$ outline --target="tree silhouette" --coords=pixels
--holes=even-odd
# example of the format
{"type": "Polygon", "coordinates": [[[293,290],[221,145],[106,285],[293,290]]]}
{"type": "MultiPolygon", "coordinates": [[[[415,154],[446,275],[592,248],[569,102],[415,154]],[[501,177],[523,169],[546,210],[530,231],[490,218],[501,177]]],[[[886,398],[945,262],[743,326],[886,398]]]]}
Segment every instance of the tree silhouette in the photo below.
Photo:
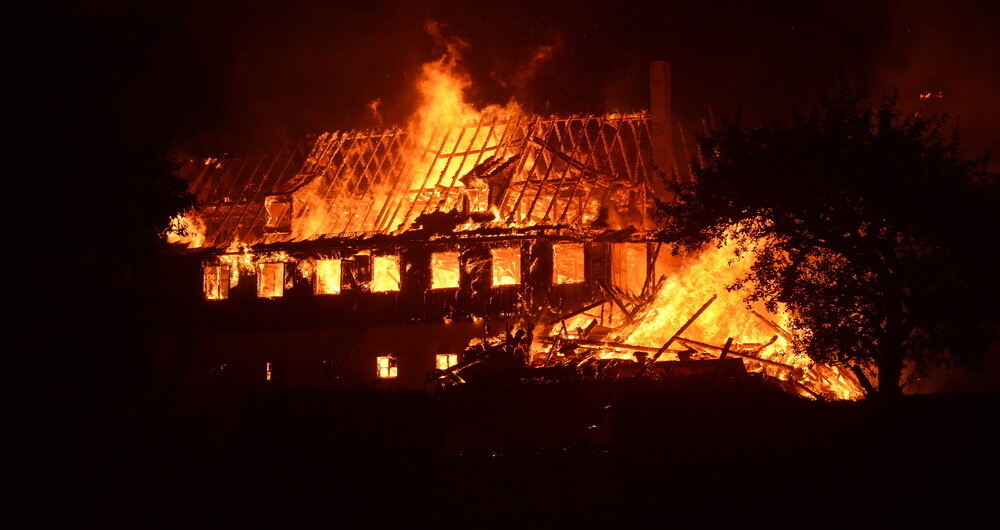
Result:
{"type": "Polygon", "coordinates": [[[731,237],[741,253],[750,252],[756,260],[749,273],[728,288],[746,288],[746,303],[761,301],[773,312],[782,303],[793,313],[794,346],[817,361],[848,364],[871,363],[878,368],[878,395],[900,395],[900,378],[906,360],[919,370],[940,361],[976,364],[989,339],[984,322],[996,317],[997,283],[995,276],[998,218],[997,180],[986,159],[967,159],[960,153],[958,135],[944,133],[945,118],[903,113],[893,95],[876,105],[843,86],[807,113],[796,112],[786,121],[775,120],[760,127],[743,127],[737,120],[699,139],[704,167],[696,168],[694,183],[673,185],[677,200],[661,206],[665,228],[661,235],[678,253],[731,237]]]}
{"type": "Polygon", "coordinates": [[[8,103],[16,129],[9,139],[11,181],[8,190],[8,248],[17,249],[16,272],[6,287],[8,298],[17,302],[10,328],[20,382],[39,396],[38,401],[51,401],[54,408],[85,408],[87,398],[99,392],[115,397],[124,383],[138,386],[147,380],[149,329],[155,323],[156,307],[153,270],[158,249],[163,245],[161,235],[172,216],[191,206],[192,200],[169,158],[169,134],[145,124],[141,110],[155,104],[164,93],[137,90],[156,48],[158,22],[143,18],[140,10],[125,18],[106,17],[102,12],[48,4],[27,11],[30,16],[10,56],[12,77],[19,80],[8,103]]]}

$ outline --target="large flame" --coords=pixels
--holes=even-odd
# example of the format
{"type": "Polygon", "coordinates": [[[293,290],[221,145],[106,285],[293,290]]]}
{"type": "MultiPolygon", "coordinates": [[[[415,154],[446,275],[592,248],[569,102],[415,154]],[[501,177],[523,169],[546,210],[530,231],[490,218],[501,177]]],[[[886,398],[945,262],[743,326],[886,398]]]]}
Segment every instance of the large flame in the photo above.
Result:
{"type": "MultiPolygon", "coordinates": [[[[663,282],[651,301],[636,315],[631,323],[623,324],[609,335],[609,344],[632,345],[657,350],[670,340],[704,304],[714,297],[714,301],[687,327],[673,345],[659,360],[678,360],[676,351],[692,345],[706,353],[700,358],[713,358],[719,355],[720,347],[732,338],[734,352],[741,355],[748,370],[795,383],[798,393],[811,398],[821,397],[831,399],[861,399],[864,395],[864,390],[848,367],[824,365],[812,362],[806,354],[793,350],[787,326],[792,316],[780,307],[778,314],[771,314],[760,304],[747,308],[742,290],[730,291],[726,287],[747,274],[753,263],[752,253],[734,254],[735,245],[728,241],[720,246],[711,246],[691,255],[679,257],[671,256],[661,257],[663,282]]],[[[576,328],[585,328],[593,317],[585,313],[565,321],[566,326],[552,329],[553,335],[566,335],[573,339],[576,328]]],[[[607,347],[598,357],[632,359],[633,351],[626,347],[607,347]]]]}
{"type": "MultiPolygon", "coordinates": [[[[397,182],[375,184],[363,191],[371,200],[331,200],[335,182],[359,181],[358,175],[345,175],[340,168],[333,174],[324,174],[295,193],[291,234],[293,240],[311,239],[328,233],[344,232],[405,230],[423,210],[441,206],[458,207],[459,197],[464,197],[474,210],[486,210],[488,206],[485,186],[478,182],[464,182],[460,179],[480,162],[493,155],[511,120],[523,114],[519,105],[513,101],[505,105],[491,105],[480,109],[466,100],[466,90],[471,87],[471,79],[459,66],[463,43],[455,39],[445,40],[439,37],[436,26],[429,26],[429,31],[445,44],[445,53],[436,60],[423,64],[415,84],[419,103],[404,127],[403,143],[390,163],[399,170],[397,182]],[[379,219],[379,212],[392,212],[390,225],[379,219]],[[421,211],[414,210],[413,204],[420,205],[421,211]],[[457,189],[463,193],[450,193],[457,189]],[[450,153],[443,157],[438,153],[450,153]]],[[[346,159],[369,156],[369,142],[354,142],[349,152],[340,154],[346,159]]],[[[372,140],[372,132],[355,133],[372,140]]]]}
{"type": "Polygon", "coordinates": [[[495,146],[503,135],[507,120],[522,115],[522,109],[514,100],[504,106],[491,105],[479,110],[465,99],[465,93],[472,85],[470,77],[457,65],[461,57],[460,50],[464,43],[454,39],[446,42],[446,53],[437,60],[423,64],[416,88],[420,96],[420,104],[409,121],[408,129],[417,139],[408,155],[413,166],[409,188],[413,190],[447,186],[463,185],[457,178],[471,170],[478,157],[458,157],[442,159],[434,156],[437,151],[455,153],[484,150],[495,146]],[[468,127],[493,120],[504,122],[493,129],[492,134],[483,135],[467,130],[468,127]]]}
{"type": "MultiPolygon", "coordinates": [[[[713,344],[723,344],[730,336],[742,343],[765,343],[775,335],[776,331],[750,312],[743,301],[744,291],[727,291],[726,286],[746,275],[753,261],[748,253],[737,259],[731,243],[719,247],[711,246],[694,255],[674,260],[672,270],[665,275],[663,285],[646,311],[637,317],[637,324],[624,332],[623,341],[634,344],[660,346],[704,303],[715,294],[717,298],[685,331],[686,336],[713,344]]],[[[788,316],[783,312],[768,317],[780,324],[786,322],[788,316]]],[[[789,345],[779,333],[776,345],[784,347],[789,345]]],[[[762,306],[752,308],[762,314],[767,312],[762,306]]]]}

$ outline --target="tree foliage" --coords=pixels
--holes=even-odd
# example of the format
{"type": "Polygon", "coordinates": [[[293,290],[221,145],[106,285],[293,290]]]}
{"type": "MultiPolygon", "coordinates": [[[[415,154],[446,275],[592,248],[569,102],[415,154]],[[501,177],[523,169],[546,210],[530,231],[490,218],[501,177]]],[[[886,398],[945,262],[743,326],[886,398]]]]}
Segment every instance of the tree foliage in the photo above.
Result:
{"type": "Polygon", "coordinates": [[[898,394],[902,366],[907,359],[919,368],[943,359],[974,364],[990,339],[984,321],[995,316],[998,212],[997,182],[986,158],[963,158],[957,134],[946,134],[945,118],[903,113],[893,95],[874,105],[847,88],[841,88],[809,112],[795,112],[790,119],[752,128],[733,122],[699,139],[704,166],[695,168],[693,183],[672,185],[677,199],[661,206],[664,222],[663,238],[675,244],[675,251],[690,250],[729,238],[756,259],[748,274],[729,288],[746,288],[748,303],[763,301],[772,311],[783,303],[793,314],[796,347],[817,361],[837,363],[873,362],[879,370],[879,393],[898,394]]]}

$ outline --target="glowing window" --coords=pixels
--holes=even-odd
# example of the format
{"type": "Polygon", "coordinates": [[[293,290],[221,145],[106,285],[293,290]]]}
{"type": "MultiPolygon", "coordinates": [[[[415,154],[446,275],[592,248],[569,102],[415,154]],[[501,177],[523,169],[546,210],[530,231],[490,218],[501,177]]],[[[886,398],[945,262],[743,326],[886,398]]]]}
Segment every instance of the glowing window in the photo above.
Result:
{"type": "Polygon", "coordinates": [[[291,212],[292,208],[291,197],[287,196],[268,196],[265,200],[265,212],[266,216],[265,225],[265,231],[274,232],[286,232],[290,231],[291,225],[291,212]]]}
{"type": "Polygon", "coordinates": [[[372,275],[371,292],[380,292],[399,291],[400,287],[400,263],[399,256],[393,255],[387,255],[383,256],[375,256],[372,263],[372,275]]]}
{"type": "Polygon", "coordinates": [[[431,265],[432,273],[431,289],[456,288],[459,286],[459,252],[436,252],[432,254],[431,265]]]}
{"type": "Polygon", "coordinates": [[[439,370],[445,370],[454,366],[458,363],[458,354],[436,354],[436,368],[439,370]]]}
{"type": "Polygon", "coordinates": [[[581,283],[585,281],[584,270],[584,248],[583,244],[575,243],[553,244],[553,283],[558,284],[564,284],[581,283]]]}
{"type": "Polygon", "coordinates": [[[203,289],[206,300],[222,300],[228,298],[230,283],[230,268],[226,265],[208,265],[203,268],[203,289]]]}
{"type": "Polygon", "coordinates": [[[646,280],[647,266],[647,249],[645,243],[616,243],[611,245],[612,251],[611,261],[612,265],[612,284],[624,290],[634,293],[641,293],[646,280]]]}
{"type": "Polygon", "coordinates": [[[283,365],[283,361],[280,360],[276,361],[266,361],[264,364],[264,371],[263,375],[266,382],[278,383],[282,382],[283,365]]]}
{"type": "Polygon", "coordinates": [[[376,360],[377,362],[377,377],[380,379],[393,379],[398,377],[398,368],[396,358],[390,355],[391,356],[378,356],[376,360]]]}
{"type": "Polygon", "coordinates": [[[314,293],[318,295],[334,295],[341,293],[341,281],[342,261],[339,259],[321,259],[315,261],[314,280],[314,293]]]}
{"type": "Polygon", "coordinates": [[[507,285],[516,285],[521,283],[521,259],[520,248],[516,247],[510,247],[506,248],[497,248],[491,249],[492,257],[492,283],[494,286],[507,285]]]}
{"type": "Polygon", "coordinates": [[[218,362],[215,366],[211,368],[211,372],[215,378],[220,380],[226,378],[231,375],[231,367],[230,363],[226,362],[218,362]]]}
{"type": "Polygon", "coordinates": [[[257,295],[261,298],[274,298],[283,296],[284,282],[284,263],[264,263],[258,265],[257,286],[257,295]]]}

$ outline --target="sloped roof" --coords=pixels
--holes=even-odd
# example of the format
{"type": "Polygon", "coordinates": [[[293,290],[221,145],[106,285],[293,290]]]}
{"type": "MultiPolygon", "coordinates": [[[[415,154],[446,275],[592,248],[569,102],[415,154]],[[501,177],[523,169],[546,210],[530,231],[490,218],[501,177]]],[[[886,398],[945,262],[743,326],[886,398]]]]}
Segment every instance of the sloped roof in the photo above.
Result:
{"type": "Polygon", "coordinates": [[[466,126],[429,131],[395,129],[325,133],[315,138],[250,157],[209,159],[185,172],[199,204],[199,214],[206,226],[205,247],[224,248],[235,240],[250,244],[311,240],[406,231],[421,214],[450,211],[492,213],[490,225],[500,227],[551,226],[584,227],[617,216],[636,216],[648,202],[651,179],[658,178],[652,166],[648,113],[622,115],[551,117],[524,116],[505,120],[486,120],[466,126]],[[290,208],[290,223],[277,219],[269,204],[284,203],[290,208]]]}

